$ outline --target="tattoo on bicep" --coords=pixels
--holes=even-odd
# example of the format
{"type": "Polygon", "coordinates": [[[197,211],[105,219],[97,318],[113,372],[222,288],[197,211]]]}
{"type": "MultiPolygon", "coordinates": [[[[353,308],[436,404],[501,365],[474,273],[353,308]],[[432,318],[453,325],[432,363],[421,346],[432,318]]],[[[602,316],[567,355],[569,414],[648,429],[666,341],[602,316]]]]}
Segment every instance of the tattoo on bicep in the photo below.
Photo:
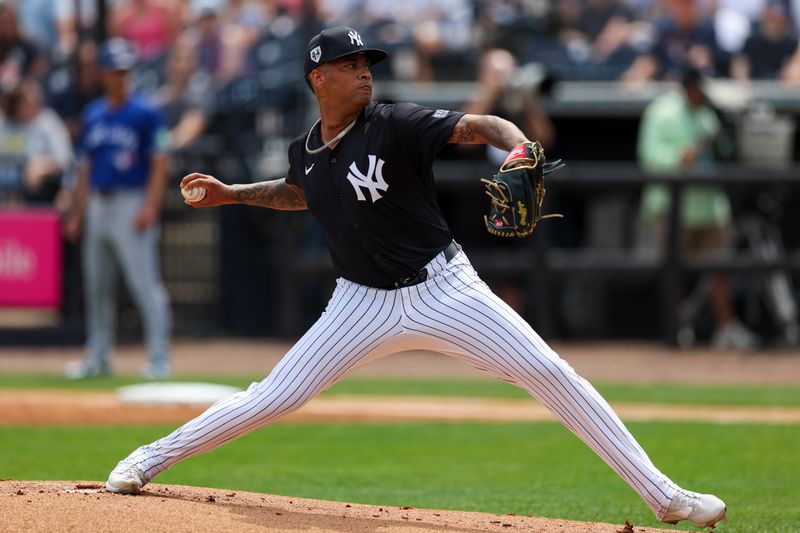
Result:
{"type": "Polygon", "coordinates": [[[450,141],[454,143],[469,143],[473,141],[474,137],[474,131],[467,122],[462,123],[461,120],[456,126],[452,135],[450,141]]]}
{"type": "Polygon", "coordinates": [[[474,144],[484,143],[486,141],[485,136],[475,127],[479,124],[473,119],[465,116],[457,123],[450,140],[451,143],[474,144]]]}
{"type": "Polygon", "coordinates": [[[255,183],[241,188],[236,191],[236,202],[282,210],[301,210],[307,207],[304,195],[301,189],[285,182],[285,178],[280,180],[268,181],[255,183]]]}

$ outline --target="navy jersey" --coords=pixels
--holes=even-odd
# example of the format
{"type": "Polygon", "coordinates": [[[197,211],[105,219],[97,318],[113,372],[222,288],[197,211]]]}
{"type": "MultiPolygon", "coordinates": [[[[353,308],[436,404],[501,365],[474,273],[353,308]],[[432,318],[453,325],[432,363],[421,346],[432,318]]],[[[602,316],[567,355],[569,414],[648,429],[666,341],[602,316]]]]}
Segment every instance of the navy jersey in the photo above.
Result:
{"type": "Polygon", "coordinates": [[[108,190],[143,187],[147,181],[151,170],[151,159],[154,154],[165,149],[167,133],[161,111],[143,97],[136,95],[130,97],[123,105],[112,109],[105,98],[98,99],[88,106],[83,116],[81,134],[79,145],[79,155],[90,162],[90,184],[93,189],[108,190]]]}
{"type": "Polygon", "coordinates": [[[452,240],[452,235],[437,203],[432,168],[436,154],[446,146],[462,113],[427,108],[412,104],[386,104],[370,103],[360,114],[355,125],[334,148],[312,155],[305,149],[306,139],[311,150],[323,146],[318,127],[294,140],[289,149],[290,168],[286,182],[303,188],[309,210],[322,225],[336,269],[341,277],[370,287],[391,288],[397,280],[415,274],[452,240]]]}

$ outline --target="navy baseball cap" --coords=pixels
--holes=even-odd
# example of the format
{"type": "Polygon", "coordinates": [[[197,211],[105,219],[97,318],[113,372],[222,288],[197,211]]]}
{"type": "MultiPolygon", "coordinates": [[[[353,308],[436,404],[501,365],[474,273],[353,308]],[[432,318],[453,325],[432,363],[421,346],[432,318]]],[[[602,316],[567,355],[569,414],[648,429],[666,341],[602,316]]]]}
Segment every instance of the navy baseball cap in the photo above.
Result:
{"type": "Polygon", "coordinates": [[[358,53],[366,55],[373,65],[389,57],[388,53],[380,49],[365,47],[360,33],[350,27],[342,26],[323,30],[309,41],[304,62],[304,72],[307,76],[312,70],[320,65],[349,55],[358,53]]]}
{"type": "Polygon", "coordinates": [[[102,68],[108,70],[130,70],[136,65],[138,58],[135,48],[131,43],[122,38],[113,38],[102,45],[99,56],[99,63],[102,68]]]}

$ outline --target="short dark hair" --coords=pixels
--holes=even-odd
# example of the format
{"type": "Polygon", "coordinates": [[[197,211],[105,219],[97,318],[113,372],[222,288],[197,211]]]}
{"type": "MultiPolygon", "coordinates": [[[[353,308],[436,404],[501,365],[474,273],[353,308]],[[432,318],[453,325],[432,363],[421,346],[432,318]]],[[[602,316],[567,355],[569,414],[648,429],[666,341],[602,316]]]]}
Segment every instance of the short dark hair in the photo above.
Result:
{"type": "Polygon", "coordinates": [[[21,84],[18,83],[2,93],[2,100],[0,104],[3,114],[6,118],[8,120],[13,122],[16,121],[17,110],[22,97],[21,84]]]}
{"type": "Polygon", "coordinates": [[[27,77],[22,77],[16,84],[5,91],[0,98],[0,109],[8,121],[16,122],[20,105],[24,98],[31,95],[31,91],[37,91],[36,95],[41,90],[38,82],[35,78],[27,77]]]}

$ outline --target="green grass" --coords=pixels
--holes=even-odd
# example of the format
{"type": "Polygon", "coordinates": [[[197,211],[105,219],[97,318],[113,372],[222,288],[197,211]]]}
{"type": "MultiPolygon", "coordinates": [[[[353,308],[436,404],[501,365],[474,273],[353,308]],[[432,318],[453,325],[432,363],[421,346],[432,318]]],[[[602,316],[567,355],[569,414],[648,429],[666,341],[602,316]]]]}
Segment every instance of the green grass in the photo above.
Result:
{"type": "MultiPolygon", "coordinates": [[[[648,403],[775,406],[800,406],[800,386],[765,387],[745,386],[655,384],[657,385],[595,384],[602,395],[611,401],[648,403]]],[[[458,380],[394,378],[367,378],[355,377],[347,379],[331,388],[326,394],[415,395],[444,396],[468,396],[509,399],[523,399],[528,397],[525,392],[499,380],[486,379],[458,380]]],[[[0,388],[38,388],[109,391],[121,386],[141,382],[135,377],[98,378],[80,381],[69,381],[57,375],[31,374],[0,374],[0,388]]],[[[260,380],[262,376],[223,376],[198,375],[177,377],[176,380],[220,383],[244,388],[252,382],[260,380]]]]}
{"type": "MultiPolygon", "coordinates": [[[[641,526],[659,526],[640,499],[584,445],[555,422],[528,424],[398,424],[384,425],[276,424],[258,431],[206,455],[186,460],[161,475],[157,482],[196,485],[393,506],[457,509],[623,523],[627,519],[641,526]]],[[[800,521],[800,469],[797,426],[721,425],[661,423],[634,423],[629,426],[657,465],[677,482],[691,489],[713,491],[728,502],[730,517],[718,527],[717,532],[796,532],[800,521]]],[[[156,439],[172,429],[164,427],[102,428],[51,428],[19,427],[0,429],[0,478],[104,480],[109,469],[135,446],[156,439]]]]}
{"type": "MultiPolygon", "coordinates": [[[[735,385],[731,386],[720,386],[663,384],[643,385],[617,384],[594,384],[599,392],[609,401],[679,404],[740,405],[800,406],[800,387],[762,387],[735,385]]],[[[474,396],[494,398],[522,399],[529,397],[524,391],[498,380],[414,380],[394,378],[365,378],[346,380],[329,389],[329,394],[401,394],[444,396],[474,396]]]]}
{"type": "MultiPolygon", "coordinates": [[[[111,391],[119,387],[143,382],[142,378],[133,375],[129,376],[100,377],[82,380],[69,380],[57,374],[0,374],[0,388],[45,388],[55,390],[97,391],[111,391]]],[[[257,381],[264,378],[255,376],[251,377],[219,375],[188,375],[184,376],[176,376],[172,381],[208,382],[229,385],[244,388],[253,381],[257,381]]]]}

